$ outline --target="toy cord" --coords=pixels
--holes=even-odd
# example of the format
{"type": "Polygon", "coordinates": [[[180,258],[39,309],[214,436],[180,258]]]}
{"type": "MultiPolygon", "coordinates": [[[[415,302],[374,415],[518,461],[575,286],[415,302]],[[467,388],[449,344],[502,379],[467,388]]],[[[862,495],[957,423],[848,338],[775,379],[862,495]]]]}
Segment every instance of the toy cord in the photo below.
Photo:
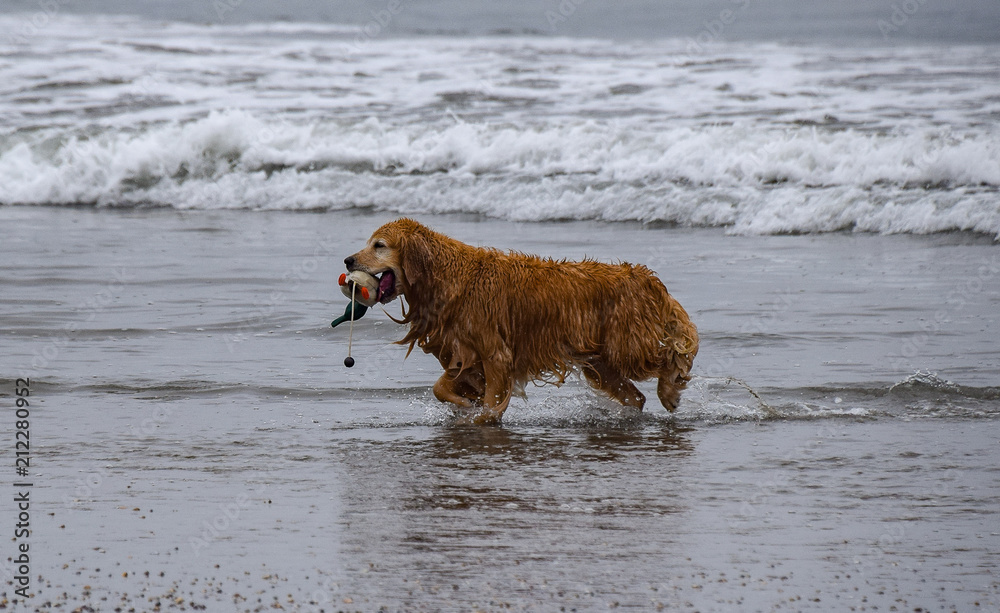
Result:
{"type": "Polygon", "coordinates": [[[351,306],[350,304],[351,311],[349,327],[348,359],[351,359],[351,364],[353,364],[353,360],[351,357],[353,333],[353,324],[355,317],[355,295],[357,284],[353,282],[351,284],[352,291],[351,292],[351,306]]]}

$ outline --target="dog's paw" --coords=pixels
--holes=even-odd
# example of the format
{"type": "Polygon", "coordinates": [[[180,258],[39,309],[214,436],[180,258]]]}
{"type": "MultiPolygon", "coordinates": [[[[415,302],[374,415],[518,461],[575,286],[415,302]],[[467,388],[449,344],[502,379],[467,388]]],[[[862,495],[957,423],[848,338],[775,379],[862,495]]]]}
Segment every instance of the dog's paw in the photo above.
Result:
{"type": "Polygon", "coordinates": [[[500,425],[502,417],[502,413],[495,412],[484,409],[474,417],[473,422],[474,424],[479,426],[486,425],[500,425]]]}
{"type": "Polygon", "coordinates": [[[498,413],[487,409],[481,406],[477,406],[474,408],[467,409],[453,408],[453,425],[458,426],[469,426],[500,425],[501,423],[502,413],[498,413]]]}

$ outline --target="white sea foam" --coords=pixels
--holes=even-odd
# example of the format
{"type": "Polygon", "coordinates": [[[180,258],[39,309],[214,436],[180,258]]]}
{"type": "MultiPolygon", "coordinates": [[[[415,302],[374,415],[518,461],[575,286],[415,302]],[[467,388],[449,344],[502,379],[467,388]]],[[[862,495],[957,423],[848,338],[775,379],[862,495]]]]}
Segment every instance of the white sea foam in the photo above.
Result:
{"type": "Polygon", "coordinates": [[[228,111],[191,121],[149,126],[141,130],[107,129],[86,139],[78,135],[61,141],[59,129],[24,135],[0,156],[5,203],[92,203],[100,205],[152,204],[182,208],[253,208],[290,209],[371,206],[408,213],[467,212],[520,220],[583,219],[663,221],[694,225],[723,225],[739,233],[818,232],[850,228],[880,232],[932,232],[958,229],[1000,234],[1000,146],[980,136],[954,137],[939,131],[881,135],[852,131],[820,132],[811,127],[779,129],[740,125],[648,131],[587,121],[540,127],[460,123],[442,126],[386,126],[375,119],[352,124],[315,120],[300,124],[266,121],[246,111],[228,111]]]}
{"type": "MultiPolygon", "coordinates": [[[[994,126],[1000,92],[997,47],[960,47],[943,57],[932,49],[839,49],[768,44],[718,45],[692,57],[678,40],[638,43],[532,38],[353,40],[354,28],[297,24],[236,26],[156,25],[129,17],[109,36],[102,20],[53,16],[43,31],[0,47],[0,118],[0,204],[159,205],[179,208],[334,209],[363,206],[409,213],[466,212],[517,220],[579,219],[661,221],[690,225],[724,226],[737,233],[820,232],[842,230],[915,233],[964,230],[1000,235],[1000,139],[994,126]]],[[[0,15],[0,25],[17,26],[19,18],[0,15]]]]}

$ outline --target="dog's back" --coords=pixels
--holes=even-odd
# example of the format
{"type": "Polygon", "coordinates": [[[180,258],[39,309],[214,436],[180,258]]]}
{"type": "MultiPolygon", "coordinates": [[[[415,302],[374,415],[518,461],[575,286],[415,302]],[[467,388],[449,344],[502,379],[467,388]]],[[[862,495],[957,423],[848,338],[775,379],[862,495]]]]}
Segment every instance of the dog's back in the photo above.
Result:
{"type": "MultiPolygon", "coordinates": [[[[497,329],[514,356],[514,378],[521,384],[531,380],[553,380],[561,383],[574,367],[585,367],[596,359],[626,379],[643,380],[665,374],[674,386],[686,383],[698,346],[697,331],[685,311],[650,269],[642,265],[602,263],[590,260],[579,262],[559,261],[514,253],[505,254],[492,250],[484,259],[476,289],[486,291],[495,306],[488,327],[497,329]]],[[[664,405],[671,410],[676,406],[676,398],[664,405]]]]}

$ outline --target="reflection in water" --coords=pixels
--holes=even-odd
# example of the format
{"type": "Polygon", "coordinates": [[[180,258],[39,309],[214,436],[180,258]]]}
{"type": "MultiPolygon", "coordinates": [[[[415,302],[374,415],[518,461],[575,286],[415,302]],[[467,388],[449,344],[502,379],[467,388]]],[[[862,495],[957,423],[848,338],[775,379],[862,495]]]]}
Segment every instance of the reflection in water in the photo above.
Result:
{"type": "MultiPolygon", "coordinates": [[[[515,430],[502,427],[442,429],[429,439],[406,437],[389,441],[344,441],[337,449],[343,466],[345,539],[343,552],[352,571],[365,573],[351,592],[377,594],[387,602],[432,604],[428,598],[469,589],[460,600],[467,603],[494,592],[495,602],[536,601],[543,593],[586,595],[597,585],[615,586],[614,574],[660,561],[671,549],[671,516],[684,508],[678,497],[677,467],[694,450],[684,428],[666,423],[569,430],[546,428],[515,430]],[[544,585],[532,582],[539,575],[547,577],[544,585]]],[[[490,609],[489,597],[481,604],[490,609]]]]}
{"type": "Polygon", "coordinates": [[[480,456],[502,455],[510,461],[530,463],[552,459],[565,458],[567,454],[584,453],[606,453],[605,460],[614,460],[620,453],[641,450],[669,453],[689,453],[693,449],[686,435],[692,429],[669,422],[660,422],[653,426],[631,422],[622,422],[617,429],[603,424],[585,429],[562,431],[541,428],[515,432],[501,426],[491,427],[472,427],[458,426],[442,430],[438,436],[423,444],[433,456],[441,458],[458,458],[475,461],[480,456]]]}

